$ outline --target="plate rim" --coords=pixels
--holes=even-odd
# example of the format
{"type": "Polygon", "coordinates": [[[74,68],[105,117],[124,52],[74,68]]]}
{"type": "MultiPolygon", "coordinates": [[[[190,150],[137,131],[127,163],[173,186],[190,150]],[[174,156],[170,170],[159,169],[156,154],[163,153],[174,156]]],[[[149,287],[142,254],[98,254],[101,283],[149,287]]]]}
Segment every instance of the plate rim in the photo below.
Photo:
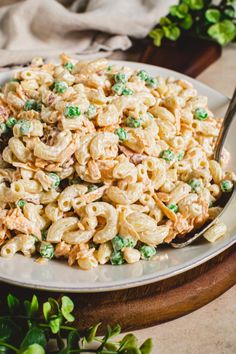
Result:
{"type": "MultiPolygon", "coordinates": [[[[58,292],[60,291],[68,293],[87,293],[108,292],[129,289],[150,284],[173,277],[190,270],[208,261],[232,246],[236,241],[236,235],[232,235],[221,247],[220,243],[217,248],[216,248],[206,256],[198,257],[198,260],[193,262],[191,261],[186,262],[181,266],[175,270],[166,271],[165,274],[157,274],[141,276],[133,281],[127,282],[123,281],[119,281],[113,285],[92,286],[90,287],[86,286],[82,287],[67,287],[60,286],[56,287],[55,285],[45,285],[37,283],[29,282],[20,281],[9,278],[6,278],[0,274],[0,281],[13,285],[27,288],[54,292],[58,292]]],[[[194,84],[200,85],[201,88],[209,91],[214,95],[220,95],[222,99],[229,101],[229,97],[225,95],[204,83],[187,75],[183,74],[179,72],[162,67],[149,64],[132,61],[118,60],[108,60],[108,62],[112,64],[123,65],[129,66],[129,65],[152,70],[159,70],[164,71],[163,75],[178,77],[180,77],[194,84]]],[[[24,70],[24,68],[17,68],[15,69],[7,70],[0,73],[0,78],[20,70],[24,70]]]]}
{"type": "MultiPolygon", "coordinates": [[[[126,284],[121,284],[109,285],[101,287],[96,287],[96,289],[91,287],[71,288],[59,286],[60,287],[37,284],[31,284],[11,279],[6,279],[0,275],[0,281],[8,284],[26,288],[46,291],[53,292],[76,293],[91,293],[110,292],[120,290],[125,290],[143,286],[157,282],[174,277],[197,267],[200,265],[205,263],[226,250],[232,246],[236,243],[236,238],[232,237],[223,247],[220,247],[211,253],[206,257],[199,258],[199,260],[193,263],[188,262],[185,266],[183,266],[177,270],[166,273],[162,275],[156,276],[158,275],[149,276],[145,279],[135,280],[126,284]]],[[[175,250],[178,251],[178,249],[175,250]]]]}

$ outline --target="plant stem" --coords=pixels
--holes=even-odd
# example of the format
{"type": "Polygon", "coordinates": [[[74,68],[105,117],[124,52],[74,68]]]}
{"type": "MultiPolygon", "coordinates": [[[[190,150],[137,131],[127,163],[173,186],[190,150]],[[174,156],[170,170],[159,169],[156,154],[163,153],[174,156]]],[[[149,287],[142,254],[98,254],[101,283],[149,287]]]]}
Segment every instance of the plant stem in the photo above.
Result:
{"type": "MultiPolygon", "coordinates": [[[[21,319],[32,320],[37,321],[37,319],[33,319],[29,317],[25,316],[15,316],[14,315],[14,319],[21,319]]],[[[63,325],[59,327],[61,328],[59,329],[70,330],[68,331],[75,330],[77,329],[74,327],[66,326],[63,325]]],[[[0,316],[0,320],[3,319],[11,319],[13,316],[8,315],[6,316],[0,316]]],[[[50,325],[48,324],[38,323],[39,326],[44,327],[49,327],[50,329],[50,325]]]]}
{"type": "Polygon", "coordinates": [[[64,326],[60,326],[60,328],[66,330],[71,331],[72,330],[76,330],[76,328],[74,327],[66,326],[62,325],[64,326]]]}
{"type": "Polygon", "coordinates": [[[18,349],[15,347],[7,343],[0,341],[0,345],[10,349],[16,352],[17,353],[18,353],[18,349]]]}
{"type": "MultiPolygon", "coordinates": [[[[89,349],[82,349],[74,350],[70,350],[70,353],[76,353],[74,354],[79,353],[97,353],[97,350],[99,349],[91,349],[87,348],[89,349]]],[[[103,352],[105,351],[102,352],[105,354],[115,354],[118,352],[111,351],[113,352],[109,351],[103,352]]]]}
{"type": "MultiPolygon", "coordinates": [[[[66,326],[62,325],[61,327],[60,325],[60,329],[66,330],[70,331],[75,330],[77,329],[74,327],[66,326]]],[[[49,324],[39,323],[38,326],[43,327],[50,328],[50,325],[49,324]]]]}

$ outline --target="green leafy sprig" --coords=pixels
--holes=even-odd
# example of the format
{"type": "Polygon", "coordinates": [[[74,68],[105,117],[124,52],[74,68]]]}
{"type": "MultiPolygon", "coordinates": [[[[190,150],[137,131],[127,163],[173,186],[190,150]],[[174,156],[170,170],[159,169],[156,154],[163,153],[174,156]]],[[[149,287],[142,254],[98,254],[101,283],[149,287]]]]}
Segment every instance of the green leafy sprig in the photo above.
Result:
{"type": "Polygon", "coordinates": [[[213,1],[207,0],[181,0],[178,5],[174,5],[170,7],[168,16],[162,18],[157,26],[148,34],[153,40],[154,45],[160,46],[164,38],[174,41],[178,39],[182,34],[186,34],[188,33],[194,36],[210,39],[217,42],[222,46],[224,46],[236,39],[236,21],[235,8],[236,0],[223,0],[216,6],[213,1]]]}
{"type": "Polygon", "coordinates": [[[121,333],[121,327],[118,325],[112,328],[108,325],[105,337],[98,337],[97,332],[101,322],[86,330],[80,331],[77,327],[73,326],[75,319],[73,315],[74,305],[73,301],[67,296],[62,296],[59,302],[52,298],[40,305],[37,297],[34,295],[30,301],[27,300],[23,303],[10,293],[6,299],[5,303],[1,302],[0,321],[0,353],[12,354],[43,354],[48,353],[67,354],[86,353],[109,354],[149,354],[152,350],[152,339],[147,339],[140,347],[136,337],[132,334],[128,334],[119,341],[114,341],[113,338],[121,333]]]}

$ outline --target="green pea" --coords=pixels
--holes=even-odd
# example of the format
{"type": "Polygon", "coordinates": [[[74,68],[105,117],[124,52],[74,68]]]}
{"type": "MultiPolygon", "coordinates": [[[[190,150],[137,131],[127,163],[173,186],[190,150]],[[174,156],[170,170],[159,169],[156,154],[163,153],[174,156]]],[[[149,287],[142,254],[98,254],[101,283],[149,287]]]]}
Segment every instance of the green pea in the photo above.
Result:
{"type": "Polygon", "coordinates": [[[122,250],[123,247],[124,249],[125,243],[124,238],[119,235],[116,235],[112,240],[112,245],[115,252],[122,250]]]}
{"type": "Polygon", "coordinates": [[[110,64],[107,68],[107,71],[111,71],[113,66],[111,65],[110,64]]]}
{"type": "Polygon", "coordinates": [[[96,107],[94,105],[90,104],[87,111],[86,110],[85,114],[87,117],[87,118],[91,120],[92,119],[96,116],[97,112],[96,111],[96,107]]]}
{"type": "Polygon", "coordinates": [[[224,180],[220,182],[220,185],[222,192],[230,192],[233,188],[233,182],[230,180],[224,180]]]}
{"type": "Polygon", "coordinates": [[[7,129],[7,127],[5,123],[1,123],[0,126],[0,135],[6,133],[7,129]]]}
{"type": "Polygon", "coordinates": [[[68,183],[69,181],[69,185],[78,184],[80,184],[82,181],[80,177],[76,177],[76,178],[69,179],[68,183]]]}
{"type": "Polygon", "coordinates": [[[68,63],[65,63],[64,67],[69,71],[71,72],[74,66],[71,62],[66,62],[68,63]]]}
{"type": "Polygon", "coordinates": [[[64,113],[66,117],[66,118],[71,119],[76,118],[74,117],[79,117],[81,113],[81,112],[78,106],[73,105],[69,105],[65,108],[64,113]]]}
{"type": "Polygon", "coordinates": [[[99,188],[98,187],[97,185],[89,185],[87,191],[88,193],[93,191],[99,188]]]}
{"type": "Polygon", "coordinates": [[[24,200],[18,200],[16,203],[16,204],[18,207],[23,208],[24,206],[27,202],[24,200]]]}
{"type": "Polygon", "coordinates": [[[39,252],[40,254],[43,258],[47,258],[49,259],[53,258],[54,254],[54,246],[51,244],[46,242],[42,242],[40,246],[39,252]]]}
{"type": "Polygon", "coordinates": [[[20,131],[22,135],[27,135],[29,133],[31,126],[31,122],[28,120],[19,120],[18,122],[17,120],[17,125],[21,126],[20,127],[20,131]]]}
{"type": "Polygon", "coordinates": [[[143,245],[139,250],[141,255],[141,259],[149,259],[155,255],[156,253],[156,249],[154,247],[146,245],[143,245]]]}
{"type": "Polygon", "coordinates": [[[170,162],[174,160],[175,155],[173,151],[168,149],[169,150],[163,150],[161,154],[161,159],[162,157],[165,161],[170,162]]]}
{"type": "Polygon", "coordinates": [[[206,119],[207,119],[208,115],[208,111],[207,113],[206,109],[202,108],[197,108],[194,113],[194,118],[202,121],[206,119]]]}
{"type": "Polygon", "coordinates": [[[111,264],[114,265],[120,265],[124,263],[124,260],[121,252],[119,251],[117,252],[113,252],[110,258],[111,264]]]}
{"type": "Polygon", "coordinates": [[[179,161],[181,161],[182,160],[184,156],[184,152],[180,152],[179,154],[178,152],[177,159],[179,161]]]}
{"type": "Polygon", "coordinates": [[[135,94],[134,93],[134,91],[133,90],[128,88],[124,88],[123,92],[122,90],[122,95],[127,96],[135,94]]]}
{"type": "Polygon", "coordinates": [[[137,74],[138,77],[143,81],[145,81],[149,79],[150,77],[148,73],[144,70],[140,70],[137,74]]]}
{"type": "Polygon", "coordinates": [[[9,128],[12,128],[17,122],[16,118],[14,117],[9,117],[6,122],[6,126],[9,128]]]}
{"type": "Polygon", "coordinates": [[[127,75],[124,73],[118,73],[113,76],[113,77],[116,83],[123,83],[123,84],[127,82],[127,75]]]}
{"type": "Polygon", "coordinates": [[[56,82],[54,86],[55,91],[58,93],[64,93],[68,88],[68,86],[66,82],[60,81],[62,82],[56,82]]]}
{"type": "Polygon", "coordinates": [[[124,88],[124,84],[120,83],[117,83],[112,86],[112,91],[113,91],[119,95],[121,95],[125,87],[124,88]]]}
{"type": "Polygon", "coordinates": [[[124,238],[124,247],[134,248],[136,246],[137,242],[136,240],[129,236],[128,236],[124,238]]]}
{"type": "Polygon", "coordinates": [[[177,213],[179,209],[177,205],[173,203],[174,204],[169,204],[167,207],[172,211],[175,213],[177,213]]]}
{"type": "Polygon", "coordinates": [[[189,179],[188,183],[191,187],[193,191],[195,191],[201,186],[201,182],[200,179],[194,178],[190,180],[189,179]]]}
{"type": "Polygon", "coordinates": [[[146,81],[147,86],[154,89],[157,88],[158,84],[157,80],[154,78],[148,78],[146,81]]]}
{"type": "Polygon", "coordinates": [[[42,106],[43,105],[39,102],[35,100],[31,99],[32,100],[28,100],[25,102],[24,109],[25,111],[34,110],[38,112],[41,112],[42,106]]]}
{"type": "Polygon", "coordinates": [[[52,188],[57,188],[59,186],[60,182],[60,178],[56,173],[50,172],[52,173],[48,173],[48,177],[51,179],[52,183],[52,188]]]}
{"type": "Polygon", "coordinates": [[[120,142],[121,140],[122,142],[126,140],[128,135],[127,136],[127,131],[126,133],[125,129],[122,128],[118,128],[115,130],[115,134],[117,134],[119,138],[120,142]]]}
{"type": "Polygon", "coordinates": [[[129,116],[126,121],[126,125],[132,128],[137,128],[141,127],[141,121],[142,120],[138,119],[133,118],[135,117],[129,116]]]}

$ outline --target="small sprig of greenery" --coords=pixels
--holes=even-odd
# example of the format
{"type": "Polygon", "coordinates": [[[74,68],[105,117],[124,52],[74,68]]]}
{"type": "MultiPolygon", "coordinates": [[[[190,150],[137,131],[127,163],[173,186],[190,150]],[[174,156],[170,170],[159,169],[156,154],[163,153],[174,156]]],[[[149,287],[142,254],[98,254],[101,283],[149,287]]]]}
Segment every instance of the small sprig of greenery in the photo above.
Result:
{"type": "Polygon", "coordinates": [[[182,34],[188,34],[193,36],[212,40],[217,42],[222,46],[224,46],[236,39],[236,18],[234,5],[236,4],[236,0],[223,0],[216,6],[213,1],[207,0],[181,0],[178,5],[174,5],[170,7],[169,14],[161,19],[159,23],[149,34],[149,35],[153,40],[154,45],[161,47],[162,39],[166,38],[173,41],[177,40],[182,34]]]}
{"type": "Polygon", "coordinates": [[[0,321],[0,353],[13,354],[11,353],[24,354],[43,354],[48,353],[67,354],[86,353],[109,354],[149,354],[152,350],[152,339],[147,339],[140,347],[136,337],[132,334],[127,334],[119,341],[113,341],[114,337],[120,334],[122,328],[118,325],[113,328],[108,326],[104,337],[97,337],[97,331],[101,323],[99,323],[89,329],[81,331],[73,325],[75,319],[72,313],[74,309],[74,303],[68,296],[62,296],[59,302],[52,298],[40,305],[37,297],[34,295],[30,301],[19,302],[21,301],[10,293],[5,302],[1,302],[0,321]],[[50,349],[53,345],[54,349],[50,349]]]}

